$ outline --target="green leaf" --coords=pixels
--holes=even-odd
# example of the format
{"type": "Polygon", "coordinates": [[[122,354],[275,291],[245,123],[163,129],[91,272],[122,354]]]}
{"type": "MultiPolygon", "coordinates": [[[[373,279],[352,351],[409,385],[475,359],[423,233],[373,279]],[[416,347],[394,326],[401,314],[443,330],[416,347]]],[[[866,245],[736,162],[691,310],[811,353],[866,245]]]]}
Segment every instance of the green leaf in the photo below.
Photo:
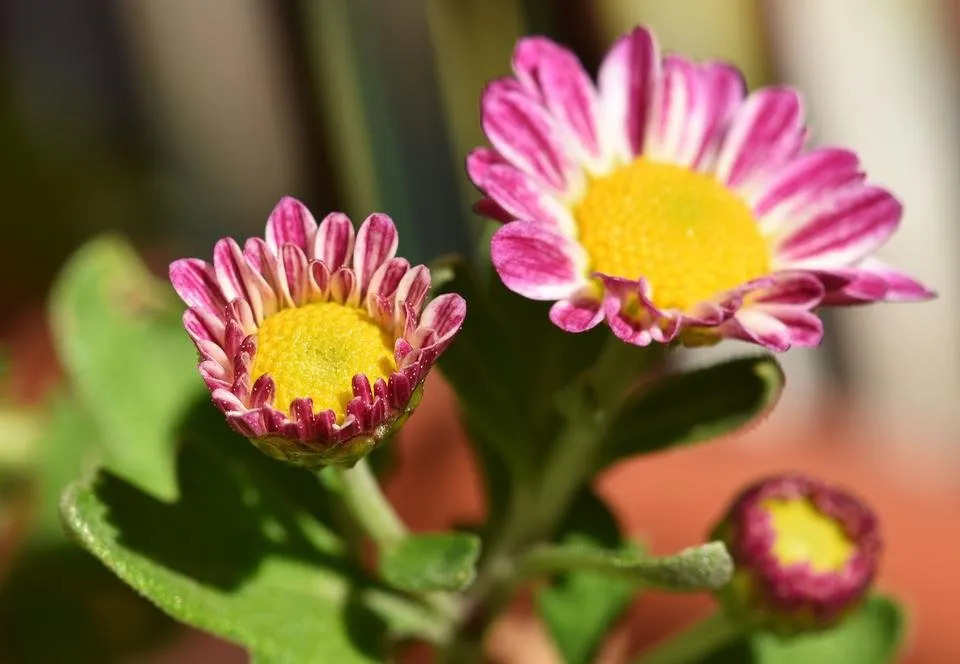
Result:
{"type": "Polygon", "coordinates": [[[203,388],[196,370],[196,353],[179,321],[182,310],[166,284],[150,276],[132,248],[116,238],[106,237],[88,243],[73,256],[57,280],[50,304],[55,340],[59,354],[78,395],[98,427],[103,463],[113,473],[162,500],[171,501],[177,498],[174,430],[181,415],[203,388]]]}
{"type": "MultiPolygon", "coordinates": [[[[568,664],[590,664],[609,629],[626,608],[635,594],[636,586],[632,582],[594,571],[573,571],[559,576],[549,585],[542,588],[537,597],[538,609],[558,649],[568,664]]],[[[572,506],[567,522],[563,528],[565,546],[577,546],[581,550],[600,550],[620,546],[620,536],[615,518],[603,502],[589,489],[582,492],[572,506]]]]}
{"type": "Polygon", "coordinates": [[[602,448],[607,451],[600,465],[604,467],[626,457],[657,452],[674,447],[689,445],[717,438],[757,421],[771,411],[780,397],[784,384],[784,375],[776,359],[769,355],[736,359],[706,368],[667,377],[638,392],[630,397],[611,426],[602,448]]]}
{"type": "Polygon", "coordinates": [[[868,599],[861,608],[835,628],[823,633],[801,636],[786,640],[770,634],[757,634],[752,638],[755,661],[759,664],[807,664],[814,662],[845,664],[883,664],[896,662],[905,631],[905,617],[902,608],[891,598],[875,596],[868,599]]]}
{"type": "Polygon", "coordinates": [[[898,661],[906,629],[906,620],[903,609],[894,599],[879,594],[869,598],[861,607],[833,629],[824,632],[787,638],[764,632],[756,632],[745,636],[700,660],[697,664],[890,664],[898,661]]]}
{"type": "Polygon", "coordinates": [[[392,586],[410,592],[453,591],[463,590],[473,582],[476,574],[475,566],[480,553],[481,540],[475,535],[452,533],[441,533],[409,536],[382,553],[380,564],[381,577],[392,586]]]}
{"type": "Polygon", "coordinates": [[[74,397],[64,391],[51,396],[46,407],[46,420],[37,444],[36,480],[37,484],[37,513],[31,526],[30,539],[31,545],[47,545],[57,543],[65,540],[59,505],[60,496],[66,487],[81,474],[84,463],[91,463],[95,457],[99,439],[96,428],[89,415],[74,397]]]}
{"type": "MultiPolygon", "coordinates": [[[[240,437],[210,431],[215,425],[192,425],[178,462],[181,497],[173,504],[160,501],[105,471],[70,487],[61,502],[65,523],[82,544],[121,578],[173,617],[247,647],[260,662],[336,662],[346,664],[382,661],[384,637],[407,635],[432,636],[438,629],[431,613],[376,584],[350,561],[343,542],[320,520],[317,508],[300,498],[306,487],[320,504],[329,498],[313,475],[266,458],[240,437]]],[[[212,411],[223,431],[227,428],[208,403],[197,417],[209,418],[212,411]]]]}

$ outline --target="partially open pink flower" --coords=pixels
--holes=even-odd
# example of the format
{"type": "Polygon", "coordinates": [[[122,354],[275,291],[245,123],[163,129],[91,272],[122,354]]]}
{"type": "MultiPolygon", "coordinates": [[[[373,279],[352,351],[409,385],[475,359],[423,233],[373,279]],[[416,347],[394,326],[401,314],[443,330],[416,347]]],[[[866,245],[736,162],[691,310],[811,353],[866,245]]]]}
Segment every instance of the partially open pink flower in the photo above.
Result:
{"type": "Polygon", "coordinates": [[[748,622],[762,625],[785,634],[822,629],[833,625],[858,605],[867,593],[876,574],[882,546],[877,519],[868,506],[844,491],[803,475],[787,474],[761,480],[748,487],[735,499],[712,535],[726,543],[735,565],[733,580],[719,592],[728,609],[748,622]]]}
{"type": "Polygon", "coordinates": [[[217,242],[212,264],[196,259],[180,259],[170,265],[171,284],[189,307],[182,320],[201,355],[199,371],[231,426],[272,456],[310,467],[331,463],[351,464],[393,432],[417,406],[426,374],[463,324],[466,302],[457,294],[440,295],[424,307],[430,286],[430,270],[395,257],[399,240],[392,220],[384,214],[369,215],[356,234],[349,218],[332,212],[319,225],[301,202],[286,197],[276,206],[267,223],[265,239],[250,238],[242,249],[232,238],[217,242]]]}
{"type": "Polygon", "coordinates": [[[477,209],[505,223],[492,239],[492,260],[506,287],[528,298],[555,302],[549,315],[555,324],[571,333],[585,331],[605,320],[619,338],[637,345],[669,341],[708,342],[731,336],[777,350],[819,344],[823,326],[812,310],[819,305],[847,305],[883,300],[921,300],[934,295],[923,285],[870,256],[898,228],[902,205],[888,191],[866,182],[856,154],[842,148],[806,148],[807,130],[800,98],[792,88],[770,87],[748,94],[738,70],[717,62],[698,64],[672,54],[662,58],[653,34],[641,27],[618,39],[602,62],[596,87],[572,52],[543,37],[520,40],[512,58],[515,76],[491,82],[482,95],[482,127],[494,149],[479,148],[468,157],[468,175],[486,196],[477,209]]]}

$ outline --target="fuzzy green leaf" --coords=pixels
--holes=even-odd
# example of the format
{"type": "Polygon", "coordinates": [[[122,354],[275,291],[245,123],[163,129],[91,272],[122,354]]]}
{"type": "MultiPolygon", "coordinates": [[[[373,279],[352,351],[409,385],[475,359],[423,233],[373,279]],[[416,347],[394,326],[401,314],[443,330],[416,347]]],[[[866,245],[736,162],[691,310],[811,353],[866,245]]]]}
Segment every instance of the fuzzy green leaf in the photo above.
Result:
{"type": "Polygon", "coordinates": [[[475,566],[480,553],[480,539],[474,535],[455,533],[441,533],[409,536],[382,553],[380,563],[380,574],[384,581],[397,588],[411,592],[452,591],[463,590],[473,582],[476,574],[475,566]]]}
{"type": "Polygon", "coordinates": [[[249,648],[259,661],[278,662],[328,661],[346,664],[382,661],[385,634],[428,636],[433,626],[430,613],[373,582],[349,560],[344,542],[320,520],[318,511],[300,497],[305,484],[315,496],[323,496],[321,486],[310,474],[266,458],[241,438],[200,430],[188,438],[178,462],[181,495],[175,504],[159,501],[105,471],[70,487],[61,502],[65,523],[78,540],[117,575],[173,617],[249,648]]]}
{"type": "Polygon", "coordinates": [[[70,260],[57,280],[51,300],[52,322],[57,350],[77,393],[98,428],[102,461],[107,469],[161,500],[174,501],[178,492],[174,470],[176,437],[173,432],[181,415],[203,388],[196,371],[196,353],[180,323],[181,308],[168,285],[150,275],[132,248],[117,238],[105,237],[86,244],[70,260]]]}
{"type": "Polygon", "coordinates": [[[784,385],[784,375],[776,359],[768,355],[736,359],[698,370],[672,375],[657,382],[630,397],[611,426],[603,448],[606,452],[601,467],[633,455],[654,453],[670,448],[703,442],[725,435],[759,420],[776,405],[784,385]]]}

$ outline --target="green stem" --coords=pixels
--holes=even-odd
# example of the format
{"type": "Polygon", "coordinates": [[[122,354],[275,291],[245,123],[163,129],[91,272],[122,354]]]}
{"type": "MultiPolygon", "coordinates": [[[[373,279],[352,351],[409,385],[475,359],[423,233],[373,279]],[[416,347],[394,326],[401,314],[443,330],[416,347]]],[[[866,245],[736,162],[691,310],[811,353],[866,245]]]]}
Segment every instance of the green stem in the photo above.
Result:
{"type": "MultiPolygon", "coordinates": [[[[346,468],[331,466],[333,488],[339,493],[343,505],[354,522],[374,543],[379,552],[396,544],[408,536],[409,532],[382,491],[379,483],[366,458],[362,458],[351,468],[346,468]]],[[[461,612],[458,600],[450,595],[438,592],[421,595],[420,599],[437,613],[445,622],[449,623],[457,620],[461,612]]]]}
{"type": "Polygon", "coordinates": [[[332,467],[339,481],[338,486],[342,501],[353,518],[373,541],[379,549],[392,545],[407,536],[408,531],[381,490],[380,485],[365,458],[360,460],[351,468],[332,467]]]}
{"type": "Polygon", "coordinates": [[[705,657],[733,641],[747,631],[743,624],[732,620],[723,610],[717,610],[712,614],[679,633],[666,639],[635,659],[632,664],[685,664],[702,661],[705,657]]]}

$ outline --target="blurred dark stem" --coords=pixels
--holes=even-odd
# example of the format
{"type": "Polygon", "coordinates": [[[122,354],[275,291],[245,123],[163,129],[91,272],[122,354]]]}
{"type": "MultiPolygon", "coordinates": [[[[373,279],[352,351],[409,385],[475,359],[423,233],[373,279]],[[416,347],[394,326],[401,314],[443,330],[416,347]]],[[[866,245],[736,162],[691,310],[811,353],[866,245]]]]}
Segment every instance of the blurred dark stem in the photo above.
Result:
{"type": "Polygon", "coordinates": [[[281,54],[289,77],[292,97],[291,106],[295,115],[293,122],[301,139],[300,152],[304,161],[303,167],[308,176],[305,184],[306,198],[313,207],[326,210],[345,210],[341,184],[329,156],[333,151],[324,148],[330,144],[325,129],[331,126],[323,116],[323,106],[320,100],[320,92],[314,82],[316,78],[311,69],[308,46],[304,30],[307,24],[299,0],[279,0],[272,5],[281,42],[285,48],[281,54]]]}

